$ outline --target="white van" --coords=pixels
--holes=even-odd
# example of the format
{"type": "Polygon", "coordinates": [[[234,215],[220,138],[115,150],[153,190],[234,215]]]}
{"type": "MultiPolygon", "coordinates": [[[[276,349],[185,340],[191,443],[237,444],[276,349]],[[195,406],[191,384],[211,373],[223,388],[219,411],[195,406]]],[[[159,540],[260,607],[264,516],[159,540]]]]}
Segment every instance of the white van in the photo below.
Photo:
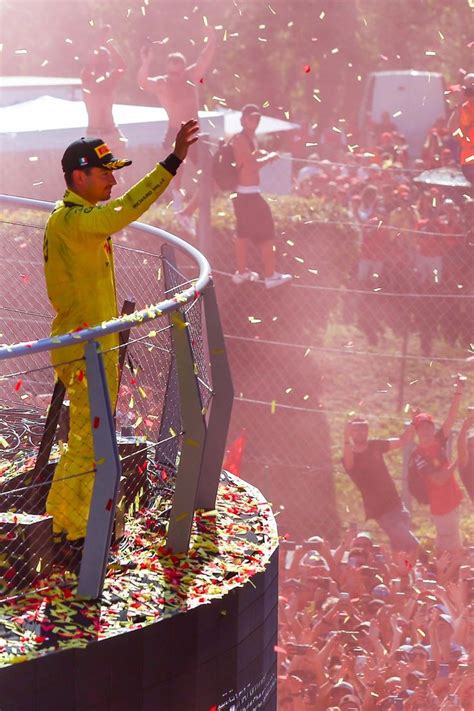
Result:
{"type": "Polygon", "coordinates": [[[428,131],[439,117],[446,118],[447,106],[444,93],[445,88],[443,78],[440,73],[424,71],[404,70],[406,71],[383,71],[370,73],[365,86],[359,114],[359,129],[364,140],[367,135],[367,127],[368,119],[379,123],[383,112],[388,112],[392,121],[406,137],[411,159],[419,156],[428,131]]]}

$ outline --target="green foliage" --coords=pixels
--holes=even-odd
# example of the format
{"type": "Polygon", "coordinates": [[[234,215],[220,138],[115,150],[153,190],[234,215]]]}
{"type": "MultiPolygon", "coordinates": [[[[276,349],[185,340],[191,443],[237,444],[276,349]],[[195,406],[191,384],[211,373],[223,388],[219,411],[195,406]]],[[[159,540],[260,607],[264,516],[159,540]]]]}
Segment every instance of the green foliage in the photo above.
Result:
{"type": "MultiPolygon", "coordinates": [[[[316,198],[307,198],[291,195],[286,196],[265,196],[271,207],[276,229],[278,251],[281,256],[282,266],[304,283],[325,286],[343,286],[347,281],[357,257],[357,234],[353,228],[340,224],[332,224],[337,221],[349,221],[349,215],[341,205],[316,198]],[[329,224],[320,224],[325,220],[329,224]]],[[[233,272],[234,255],[235,220],[231,199],[227,196],[222,195],[213,200],[211,216],[212,232],[210,252],[208,256],[214,268],[233,272]]],[[[156,225],[170,231],[177,230],[172,211],[163,204],[149,209],[146,220],[156,225]]]]}
{"type": "Polygon", "coordinates": [[[202,102],[213,108],[216,96],[221,97],[230,108],[237,108],[251,100],[265,105],[268,114],[283,117],[288,110],[291,118],[322,124],[336,118],[354,119],[364,78],[369,71],[410,68],[443,72],[448,82],[458,82],[460,69],[469,70],[472,59],[469,45],[472,13],[466,0],[352,0],[337,2],[326,0],[244,0],[235,3],[230,0],[148,0],[115,0],[105,3],[94,0],[3,0],[0,9],[3,30],[2,74],[79,76],[81,63],[94,46],[96,28],[102,23],[110,24],[117,43],[130,68],[119,90],[119,100],[126,103],[153,103],[153,98],[138,90],[136,79],[140,47],[147,41],[153,42],[155,60],[151,73],[162,73],[167,53],[182,50],[190,63],[196,59],[206,33],[203,16],[212,24],[221,26],[213,72],[206,77],[202,89],[202,102]],[[320,103],[313,98],[314,90],[319,90],[320,103]],[[16,54],[18,49],[27,49],[27,54],[16,54]],[[307,64],[312,69],[308,74],[303,71],[307,64]]]}

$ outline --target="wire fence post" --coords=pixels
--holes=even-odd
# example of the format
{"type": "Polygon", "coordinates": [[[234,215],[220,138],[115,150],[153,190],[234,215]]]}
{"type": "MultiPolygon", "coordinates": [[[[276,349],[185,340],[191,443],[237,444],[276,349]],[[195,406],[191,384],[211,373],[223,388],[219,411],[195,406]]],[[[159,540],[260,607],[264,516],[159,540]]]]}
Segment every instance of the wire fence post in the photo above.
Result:
{"type": "Polygon", "coordinates": [[[207,434],[202,463],[203,475],[200,480],[196,507],[211,510],[215,508],[217,492],[225,450],[232,409],[234,392],[232,380],[218,308],[214,286],[212,281],[204,292],[204,311],[211,375],[213,395],[211,402],[207,434]]]}
{"type": "Polygon", "coordinates": [[[94,599],[101,596],[104,582],[120,482],[121,465],[117,446],[113,412],[111,406],[102,354],[99,345],[96,341],[86,343],[85,352],[91,427],[93,442],[95,466],[94,484],[89,514],[78,583],[78,596],[94,599]]]}
{"type": "MultiPolygon", "coordinates": [[[[408,484],[408,467],[411,454],[415,446],[412,440],[404,446],[403,451],[402,478],[402,500],[411,515],[412,509],[412,499],[408,484]]],[[[404,423],[405,429],[411,426],[411,422],[405,421],[404,423]]]]}
{"type": "Polygon", "coordinates": [[[171,313],[173,347],[176,359],[176,367],[179,387],[183,433],[182,448],[180,453],[167,539],[167,545],[176,552],[184,552],[188,549],[201,471],[201,467],[206,437],[206,425],[202,410],[202,406],[196,374],[193,353],[187,324],[183,315],[179,310],[171,313]]]}
{"type": "Polygon", "coordinates": [[[209,254],[211,225],[211,190],[212,186],[211,171],[211,156],[209,146],[209,134],[202,134],[198,143],[199,159],[198,163],[201,173],[199,179],[199,207],[197,227],[198,245],[199,249],[205,254],[209,254]]]}
{"type": "Polygon", "coordinates": [[[403,407],[404,399],[405,378],[406,366],[406,360],[408,344],[408,326],[406,323],[403,330],[402,341],[401,358],[399,374],[398,393],[397,411],[400,413],[403,407]]]}

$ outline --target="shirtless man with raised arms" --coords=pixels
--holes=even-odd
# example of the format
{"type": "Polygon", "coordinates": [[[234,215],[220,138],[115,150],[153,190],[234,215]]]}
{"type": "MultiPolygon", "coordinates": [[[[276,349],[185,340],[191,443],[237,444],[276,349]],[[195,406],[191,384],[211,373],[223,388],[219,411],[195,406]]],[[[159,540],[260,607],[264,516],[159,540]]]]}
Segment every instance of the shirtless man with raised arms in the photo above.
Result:
{"type": "MultiPolygon", "coordinates": [[[[141,88],[156,96],[167,113],[169,122],[167,131],[163,143],[163,148],[172,150],[172,145],[181,121],[181,117],[185,115],[198,116],[198,87],[210,65],[214,55],[216,44],[216,36],[213,27],[208,27],[208,40],[194,64],[187,65],[185,56],[179,52],[168,54],[165,75],[149,76],[151,63],[153,58],[151,46],[143,47],[141,51],[141,64],[138,74],[138,82],[141,88]]],[[[180,188],[182,175],[176,182],[173,191],[174,208],[181,226],[191,234],[195,233],[195,226],[192,216],[198,204],[198,193],[196,192],[184,209],[180,188]]],[[[193,162],[197,164],[197,153],[196,149],[190,149],[189,156],[193,162]]]]}

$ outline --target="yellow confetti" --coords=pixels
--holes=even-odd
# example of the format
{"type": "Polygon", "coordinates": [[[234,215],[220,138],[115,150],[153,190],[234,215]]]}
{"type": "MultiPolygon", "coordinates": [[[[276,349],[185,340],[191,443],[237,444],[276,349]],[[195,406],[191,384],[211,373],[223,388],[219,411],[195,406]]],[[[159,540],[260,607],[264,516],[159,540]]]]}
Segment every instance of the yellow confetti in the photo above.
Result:
{"type": "Polygon", "coordinates": [[[184,443],[191,447],[195,448],[199,448],[200,446],[200,442],[191,438],[187,438],[184,443]]]}
{"type": "Polygon", "coordinates": [[[185,512],[177,516],[176,521],[179,522],[183,520],[188,517],[188,512],[185,512]]]}
{"type": "Polygon", "coordinates": [[[276,402],[277,401],[273,400],[271,402],[271,414],[275,414],[276,408],[276,402]]]}

